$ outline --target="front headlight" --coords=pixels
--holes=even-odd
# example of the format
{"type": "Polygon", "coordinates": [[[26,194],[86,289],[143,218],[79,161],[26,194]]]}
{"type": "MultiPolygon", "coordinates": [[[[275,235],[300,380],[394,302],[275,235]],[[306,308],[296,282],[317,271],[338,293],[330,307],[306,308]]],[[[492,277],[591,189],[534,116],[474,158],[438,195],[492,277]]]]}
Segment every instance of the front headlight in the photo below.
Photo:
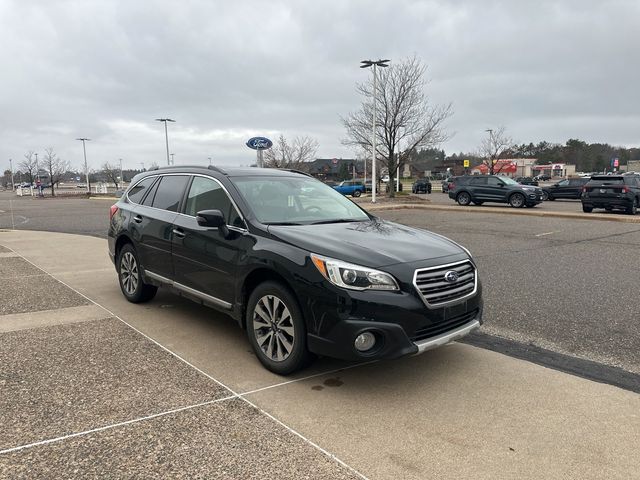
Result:
{"type": "Polygon", "coordinates": [[[384,272],[365,267],[347,263],[342,261],[311,254],[311,259],[313,263],[323,276],[333,284],[343,288],[358,290],[372,289],[375,290],[398,291],[399,287],[395,279],[390,275],[384,272]]]}

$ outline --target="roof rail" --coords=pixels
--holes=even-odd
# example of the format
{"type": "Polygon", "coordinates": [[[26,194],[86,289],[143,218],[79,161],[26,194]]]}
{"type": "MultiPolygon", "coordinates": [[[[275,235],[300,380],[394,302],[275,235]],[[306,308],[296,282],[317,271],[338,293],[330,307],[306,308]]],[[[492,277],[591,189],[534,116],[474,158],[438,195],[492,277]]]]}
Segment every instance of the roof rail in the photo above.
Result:
{"type": "Polygon", "coordinates": [[[222,169],[218,167],[213,165],[209,165],[207,168],[211,170],[215,171],[224,175],[227,175],[227,172],[222,169]]]}
{"type": "Polygon", "coordinates": [[[295,173],[301,174],[310,177],[312,177],[312,175],[306,172],[300,171],[300,170],[285,168],[278,168],[279,170],[286,171],[290,172],[295,173]]]}

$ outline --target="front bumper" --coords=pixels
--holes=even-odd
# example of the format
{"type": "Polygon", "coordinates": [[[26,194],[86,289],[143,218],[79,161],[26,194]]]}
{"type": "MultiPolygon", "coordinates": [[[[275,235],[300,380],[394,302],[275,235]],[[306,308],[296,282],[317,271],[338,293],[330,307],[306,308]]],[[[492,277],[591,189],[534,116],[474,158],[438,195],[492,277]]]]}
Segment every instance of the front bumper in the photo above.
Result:
{"type": "Polygon", "coordinates": [[[391,359],[424,352],[463,337],[479,327],[483,322],[483,306],[481,296],[481,286],[479,281],[476,294],[456,304],[438,308],[427,308],[419,296],[408,292],[393,294],[382,292],[346,292],[348,299],[338,297],[338,302],[330,302],[328,298],[316,298],[303,301],[306,318],[311,320],[308,325],[307,343],[309,350],[319,355],[353,361],[379,359],[391,359]],[[359,352],[354,345],[356,337],[364,332],[372,332],[377,340],[371,351],[359,352]]]}

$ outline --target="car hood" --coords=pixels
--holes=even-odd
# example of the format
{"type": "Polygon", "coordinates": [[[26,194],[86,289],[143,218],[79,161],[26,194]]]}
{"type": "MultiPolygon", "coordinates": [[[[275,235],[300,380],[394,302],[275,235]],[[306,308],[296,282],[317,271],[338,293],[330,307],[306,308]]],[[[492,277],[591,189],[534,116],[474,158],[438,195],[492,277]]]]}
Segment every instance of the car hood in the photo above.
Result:
{"type": "Polygon", "coordinates": [[[281,240],[311,252],[341,260],[375,268],[400,263],[406,263],[454,255],[465,254],[464,250],[454,242],[436,234],[375,218],[365,222],[358,222],[295,226],[268,226],[270,233],[281,240]]]}

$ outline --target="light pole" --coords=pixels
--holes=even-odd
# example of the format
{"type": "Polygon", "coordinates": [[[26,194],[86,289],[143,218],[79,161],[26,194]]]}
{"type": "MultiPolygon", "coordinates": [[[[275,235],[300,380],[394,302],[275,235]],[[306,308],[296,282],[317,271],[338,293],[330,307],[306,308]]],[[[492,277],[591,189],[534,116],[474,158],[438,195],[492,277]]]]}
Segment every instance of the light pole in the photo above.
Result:
{"type": "Polygon", "coordinates": [[[83,147],[84,159],[84,163],[85,175],[87,193],[90,194],[89,180],[88,175],[88,168],[86,154],[86,149],[85,142],[91,140],[88,138],[78,138],[75,140],[82,141],[83,147]]]}
{"type": "Polygon", "coordinates": [[[174,156],[176,154],[172,153],[170,154],[171,158],[171,165],[175,165],[174,156]]]}
{"type": "Polygon", "coordinates": [[[11,157],[9,160],[10,164],[11,176],[11,180],[12,188],[15,192],[14,175],[12,161],[11,157]]]}
{"type": "Polygon", "coordinates": [[[210,167],[212,164],[212,157],[209,156],[208,158],[209,164],[210,167]]]}
{"type": "Polygon", "coordinates": [[[169,155],[168,135],[167,122],[175,122],[175,120],[168,118],[159,118],[155,120],[164,123],[165,131],[166,146],[167,160],[167,165],[171,165],[169,155]]]}
{"type": "Polygon", "coordinates": [[[376,67],[388,67],[389,58],[385,60],[377,60],[379,61],[365,60],[361,61],[360,68],[366,68],[373,67],[373,110],[372,133],[372,203],[376,203],[377,176],[376,178],[376,135],[377,95],[377,72],[376,67]]]}
{"type": "MultiPolygon", "coordinates": [[[[35,153],[36,163],[36,184],[39,178],[39,173],[38,175],[39,170],[38,157],[38,153],[35,153]]],[[[31,187],[33,187],[33,179],[31,179],[31,187]]]]}
{"type": "Polygon", "coordinates": [[[123,169],[123,162],[122,158],[119,158],[120,170],[120,179],[121,187],[122,189],[124,185],[123,169]]]}
{"type": "Polygon", "coordinates": [[[493,136],[492,138],[493,129],[487,129],[484,131],[489,133],[489,134],[488,155],[489,153],[489,174],[493,175],[494,171],[493,165],[492,150],[493,136]]]}

